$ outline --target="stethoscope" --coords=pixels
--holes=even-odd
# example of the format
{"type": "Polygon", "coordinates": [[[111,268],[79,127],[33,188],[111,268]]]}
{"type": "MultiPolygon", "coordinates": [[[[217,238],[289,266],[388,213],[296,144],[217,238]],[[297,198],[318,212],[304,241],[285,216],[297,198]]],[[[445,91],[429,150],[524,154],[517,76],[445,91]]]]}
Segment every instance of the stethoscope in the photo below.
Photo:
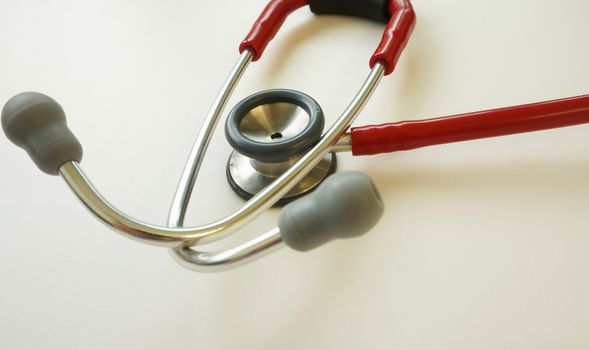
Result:
{"type": "Polygon", "coordinates": [[[81,168],[82,147],[67,125],[63,108],[49,96],[31,92],[19,94],[8,101],[2,112],[2,126],[8,138],[26,151],[41,170],[52,175],[61,175],[80,200],[102,221],[125,236],[142,242],[169,248],[176,260],[184,266],[197,271],[213,271],[236,266],[260,257],[284,245],[300,251],[308,251],[337,238],[352,238],[366,233],[378,222],[384,211],[382,197],[368,176],[358,172],[336,173],[336,152],[351,152],[355,155],[367,155],[413,149],[427,146],[570,126],[589,122],[589,95],[545,102],[439,118],[353,128],[347,132],[383,77],[393,72],[415,24],[415,14],[409,0],[271,0],[240,47],[241,55],[222,87],[209,112],[195,142],[184,170],[169,215],[168,226],[157,226],[134,219],[111,205],[94,187],[81,168]],[[226,175],[229,183],[236,193],[248,201],[240,209],[223,218],[201,226],[189,228],[182,227],[195,181],[214,130],[229,98],[249,63],[258,60],[289,14],[306,5],[316,14],[336,14],[356,16],[387,23],[384,35],[370,62],[371,71],[352,101],[330,128],[324,131],[324,117],[321,107],[312,97],[297,91],[284,89],[259,92],[242,100],[229,113],[225,129],[227,139],[234,149],[227,162],[226,175]],[[277,227],[235,247],[219,251],[198,251],[198,247],[224,238],[236,232],[271,206],[284,206],[277,227]]]}

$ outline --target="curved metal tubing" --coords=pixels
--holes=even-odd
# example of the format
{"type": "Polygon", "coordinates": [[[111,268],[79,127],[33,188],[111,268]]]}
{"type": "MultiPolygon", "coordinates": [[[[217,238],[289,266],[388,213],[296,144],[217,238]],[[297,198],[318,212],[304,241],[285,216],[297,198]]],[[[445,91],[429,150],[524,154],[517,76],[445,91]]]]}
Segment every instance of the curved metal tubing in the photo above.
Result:
{"type": "Polygon", "coordinates": [[[351,103],[319,142],[287,171],[270,185],[247,202],[243,207],[222,219],[209,224],[191,228],[183,228],[165,227],[148,224],[135,219],[118,210],[102,197],[85,175],[77,162],[69,162],[60,167],[60,174],[83,203],[100,219],[109,226],[131,238],[146,243],[168,247],[184,247],[216,241],[240,229],[271,206],[283,196],[315,166],[348,129],[374,91],[384,73],[384,66],[378,62],[374,67],[351,103]]]}
{"type": "Polygon", "coordinates": [[[168,226],[173,227],[182,227],[184,220],[186,211],[200,167],[204,159],[209,144],[222,113],[231,95],[240,79],[251,61],[253,55],[250,50],[245,50],[241,55],[237,63],[230,73],[209,111],[198,134],[197,138],[194,144],[183,172],[169,213],[168,226]]]}
{"type": "MultiPolygon", "coordinates": [[[[197,272],[217,272],[237,267],[262,257],[277,249],[269,249],[276,244],[282,241],[278,227],[273,230],[235,247],[216,252],[204,252],[195,250],[188,246],[179,247],[171,250],[171,254],[180,265],[197,272]]],[[[378,62],[375,67],[351,103],[328,132],[322,136],[321,141],[303,157],[313,159],[314,155],[320,159],[328,152],[333,150],[344,152],[351,149],[351,136],[345,133],[374,91],[384,73],[384,67],[378,62]],[[327,150],[321,147],[326,142],[327,150]],[[340,122],[347,125],[342,129],[340,122]]],[[[290,168],[287,173],[293,170],[304,159],[301,159],[290,168]]],[[[183,218],[188,203],[184,203],[181,215],[183,218]]],[[[283,175],[273,183],[270,187],[279,182],[283,175]]],[[[182,189],[179,185],[178,192],[182,189]]],[[[184,187],[185,191],[190,189],[184,187]]],[[[195,178],[190,180],[194,182],[195,178]]]]}
{"type": "Polygon", "coordinates": [[[278,228],[275,228],[236,247],[217,252],[201,252],[188,248],[169,249],[170,253],[176,262],[188,269],[198,272],[218,272],[238,267],[267,255],[285,246],[278,228]]]}

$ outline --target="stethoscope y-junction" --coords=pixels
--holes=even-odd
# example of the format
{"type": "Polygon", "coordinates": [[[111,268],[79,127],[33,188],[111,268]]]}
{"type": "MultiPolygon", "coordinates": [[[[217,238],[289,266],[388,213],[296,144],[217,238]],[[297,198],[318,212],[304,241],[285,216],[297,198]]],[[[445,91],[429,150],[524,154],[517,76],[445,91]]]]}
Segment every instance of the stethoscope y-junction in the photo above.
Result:
{"type": "Polygon", "coordinates": [[[60,105],[50,97],[37,93],[22,93],[9,100],[2,112],[2,126],[8,138],[26,151],[41,170],[52,175],[61,175],[80,200],[102,221],[123,235],[142,242],[169,248],[178,262],[191,269],[209,271],[235,266],[266,254],[285,244],[298,251],[308,251],[333,239],[355,237],[368,231],[377,223],[384,211],[383,201],[371,180],[364,174],[357,172],[334,173],[336,169],[336,152],[350,152],[357,156],[412,149],[434,145],[569,126],[589,122],[589,95],[565,99],[439,118],[353,128],[348,130],[376,88],[381,78],[393,72],[414,28],[416,18],[410,0],[271,0],[240,47],[240,57],[215,100],[198,135],[181,178],[170,212],[167,226],[157,226],[134,219],[111,205],[96,189],[81,169],[82,147],[67,126],[64,112],[60,105]],[[241,101],[230,111],[225,128],[226,138],[234,149],[227,162],[226,175],[231,188],[247,201],[240,209],[218,220],[197,227],[185,228],[183,222],[194,184],[208,146],[228,99],[250,62],[258,60],[289,14],[307,5],[316,14],[334,14],[355,16],[386,23],[386,29],[379,45],[369,62],[371,71],[355,96],[333,125],[324,131],[325,122],[321,107],[312,97],[297,91],[284,89],[259,92],[241,101]],[[277,227],[238,246],[219,251],[200,251],[199,246],[222,239],[236,232],[267,209],[276,205],[284,205],[277,227]]]}

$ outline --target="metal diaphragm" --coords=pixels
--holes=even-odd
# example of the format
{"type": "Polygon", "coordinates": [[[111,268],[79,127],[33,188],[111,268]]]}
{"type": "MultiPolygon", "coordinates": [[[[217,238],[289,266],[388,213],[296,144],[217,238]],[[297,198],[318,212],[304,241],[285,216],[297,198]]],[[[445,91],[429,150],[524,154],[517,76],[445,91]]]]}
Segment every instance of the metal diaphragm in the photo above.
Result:
{"type": "MultiPolygon", "coordinates": [[[[237,104],[229,114],[225,130],[227,140],[234,149],[227,163],[227,172],[228,182],[238,195],[245,199],[249,199],[275,180],[279,176],[286,171],[311,148],[319,141],[324,127],[324,116],[320,106],[312,97],[297,91],[282,89],[277,89],[259,92],[246,98],[237,104]]],[[[318,165],[282,198],[276,205],[283,205],[315,189],[324,179],[336,170],[336,155],[331,153],[323,158],[318,165]]]]}

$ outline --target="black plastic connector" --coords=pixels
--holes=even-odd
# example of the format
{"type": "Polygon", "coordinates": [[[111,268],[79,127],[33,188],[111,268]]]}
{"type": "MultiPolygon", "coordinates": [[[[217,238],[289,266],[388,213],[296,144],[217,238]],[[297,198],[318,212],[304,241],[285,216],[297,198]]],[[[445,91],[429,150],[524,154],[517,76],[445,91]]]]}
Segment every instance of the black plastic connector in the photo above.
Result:
{"type": "Polygon", "coordinates": [[[387,24],[391,16],[388,10],[388,0],[310,0],[309,5],[312,12],[318,15],[324,14],[329,15],[343,15],[363,18],[387,24]]]}

